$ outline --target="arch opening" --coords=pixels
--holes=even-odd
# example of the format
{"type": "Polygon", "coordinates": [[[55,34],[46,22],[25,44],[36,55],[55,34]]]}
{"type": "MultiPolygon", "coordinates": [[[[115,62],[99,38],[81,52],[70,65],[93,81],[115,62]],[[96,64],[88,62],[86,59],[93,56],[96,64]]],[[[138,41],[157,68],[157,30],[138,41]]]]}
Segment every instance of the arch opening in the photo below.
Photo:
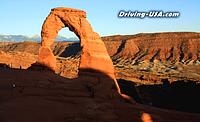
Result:
{"type": "Polygon", "coordinates": [[[57,68],[55,72],[61,76],[68,78],[73,79],[78,77],[78,69],[80,61],[81,49],[80,45],[80,41],[76,34],[74,32],[70,31],[68,27],[64,27],[58,32],[57,39],[60,38],[57,42],[54,43],[53,52],[53,53],[56,57],[57,63],[57,68]],[[61,37],[61,39],[60,37],[60,35],[68,35],[64,37],[66,38],[61,37]]]}
{"type": "Polygon", "coordinates": [[[58,34],[56,38],[57,41],[68,42],[80,42],[80,40],[76,34],[72,31],[70,31],[68,27],[66,27],[62,28],[59,32],[58,30],[58,34]]]}

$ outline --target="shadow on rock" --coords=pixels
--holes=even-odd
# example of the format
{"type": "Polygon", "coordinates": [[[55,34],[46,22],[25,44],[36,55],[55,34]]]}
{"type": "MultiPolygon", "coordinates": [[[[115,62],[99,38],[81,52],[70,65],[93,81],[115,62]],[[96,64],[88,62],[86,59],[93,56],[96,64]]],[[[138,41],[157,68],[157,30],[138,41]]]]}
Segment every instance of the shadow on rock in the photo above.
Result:
{"type": "Polygon", "coordinates": [[[79,55],[79,54],[81,50],[80,43],[71,43],[73,44],[69,44],[69,46],[67,46],[63,52],[58,56],[62,57],[73,57],[79,55]]]}
{"type": "Polygon", "coordinates": [[[200,96],[200,84],[195,81],[187,80],[182,80],[174,81],[170,83],[167,79],[162,79],[163,84],[157,85],[137,85],[132,81],[127,81],[119,78],[118,82],[122,92],[130,96],[135,99],[136,102],[161,108],[170,109],[194,113],[200,113],[200,100],[198,99],[200,96]]]}

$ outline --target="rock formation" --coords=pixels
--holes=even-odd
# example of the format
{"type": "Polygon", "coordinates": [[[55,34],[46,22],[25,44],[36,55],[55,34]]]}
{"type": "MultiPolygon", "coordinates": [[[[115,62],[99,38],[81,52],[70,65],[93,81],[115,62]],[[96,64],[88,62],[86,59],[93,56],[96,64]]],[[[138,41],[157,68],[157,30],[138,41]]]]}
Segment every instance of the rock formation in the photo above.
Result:
{"type": "Polygon", "coordinates": [[[123,62],[127,62],[129,59],[129,63],[140,62],[146,60],[153,62],[154,60],[158,60],[163,62],[167,62],[167,61],[175,63],[178,62],[186,63],[190,61],[195,61],[193,62],[200,60],[200,33],[184,32],[166,32],[164,33],[155,33],[145,34],[145,33],[134,35],[120,36],[116,36],[104,37],[103,39],[106,46],[107,46],[108,52],[113,58],[114,59],[120,58],[125,61],[120,61],[123,62]]]}
{"type": "MultiPolygon", "coordinates": [[[[82,50],[79,68],[79,74],[81,75],[87,73],[88,75],[95,74],[95,72],[99,72],[112,79],[114,82],[103,84],[105,85],[98,89],[100,89],[103,91],[108,92],[113,86],[114,84],[117,88],[118,92],[120,92],[118,85],[115,78],[114,72],[114,68],[111,60],[108,54],[105,46],[99,35],[93,31],[93,30],[86,18],[86,12],[79,10],[68,8],[54,8],[46,19],[42,27],[42,33],[41,31],[42,41],[42,46],[39,51],[39,56],[38,63],[42,64],[49,67],[50,68],[55,71],[56,67],[56,59],[54,56],[50,47],[54,43],[54,39],[55,39],[58,33],[58,31],[65,27],[68,27],[70,31],[73,31],[77,36],[80,40],[80,45],[82,50]]],[[[104,81],[102,80],[102,82],[106,82],[104,81]]]]}

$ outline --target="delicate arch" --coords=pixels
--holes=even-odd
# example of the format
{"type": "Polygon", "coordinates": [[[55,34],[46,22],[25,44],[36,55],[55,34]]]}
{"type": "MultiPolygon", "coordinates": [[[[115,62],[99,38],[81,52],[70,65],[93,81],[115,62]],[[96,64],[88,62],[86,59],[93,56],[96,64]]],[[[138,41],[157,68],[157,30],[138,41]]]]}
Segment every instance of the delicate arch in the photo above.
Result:
{"type": "Polygon", "coordinates": [[[114,82],[118,90],[118,92],[120,92],[119,87],[116,81],[114,73],[114,69],[112,61],[109,56],[107,52],[106,48],[103,42],[98,34],[94,32],[91,26],[87,20],[86,17],[86,12],[79,10],[68,8],[54,8],[48,16],[44,22],[41,33],[42,39],[42,45],[39,51],[38,62],[54,70],[56,69],[56,60],[50,48],[50,46],[54,43],[54,39],[55,39],[58,33],[62,28],[67,27],[77,35],[80,40],[80,44],[82,49],[82,51],[79,68],[79,74],[86,72],[90,72],[83,69],[91,69],[105,74],[115,81],[114,82]]]}

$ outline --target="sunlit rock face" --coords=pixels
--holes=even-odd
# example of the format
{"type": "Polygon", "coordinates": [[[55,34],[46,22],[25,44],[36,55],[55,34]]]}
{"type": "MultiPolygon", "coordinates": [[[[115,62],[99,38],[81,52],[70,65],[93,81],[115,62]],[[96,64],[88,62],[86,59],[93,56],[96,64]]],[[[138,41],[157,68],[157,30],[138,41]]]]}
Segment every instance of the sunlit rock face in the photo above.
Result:
{"type": "MultiPolygon", "coordinates": [[[[107,52],[104,42],[101,39],[99,35],[95,32],[93,30],[90,24],[86,18],[86,12],[80,10],[69,8],[53,8],[50,13],[44,22],[41,33],[42,39],[42,45],[39,51],[38,63],[42,64],[48,67],[54,71],[56,70],[56,59],[54,56],[50,47],[54,42],[54,40],[56,37],[59,31],[60,30],[65,27],[68,27],[70,31],[72,31],[77,35],[80,40],[80,43],[82,51],[80,60],[79,71],[79,75],[83,75],[88,74],[88,75],[95,74],[99,74],[99,73],[110,78],[112,82],[106,81],[106,85],[105,83],[104,86],[99,88],[99,90],[102,89],[102,91],[109,92],[109,91],[113,86],[113,84],[119,93],[120,91],[118,85],[115,78],[113,64],[111,59],[107,52]]],[[[100,81],[104,82],[106,80],[104,79],[100,81]]],[[[97,76],[101,77],[102,76],[97,75],[97,76]]]]}

